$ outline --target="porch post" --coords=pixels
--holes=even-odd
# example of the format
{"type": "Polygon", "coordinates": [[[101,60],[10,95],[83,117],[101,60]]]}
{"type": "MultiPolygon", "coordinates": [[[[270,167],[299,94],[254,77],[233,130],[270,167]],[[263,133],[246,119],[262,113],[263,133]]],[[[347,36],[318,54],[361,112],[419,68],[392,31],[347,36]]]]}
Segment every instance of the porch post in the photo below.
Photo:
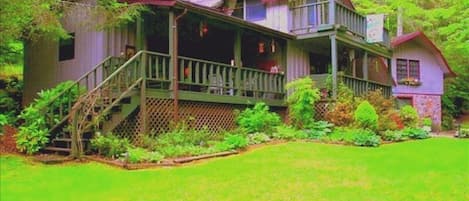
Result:
{"type": "Polygon", "coordinates": [[[337,52],[337,46],[336,35],[334,34],[335,35],[330,35],[331,45],[331,56],[332,74],[332,94],[334,101],[337,97],[337,93],[338,85],[337,76],[338,66],[337,59],[338,61],[337,52]]]}
{"type": "Polygon", "coordinates": [[[141,57],[140,71],[142,79],[142,81],[140,89],[140,109],[141,115],[140,113],[141,123],[141,129],[140,133],[142,136],[146,134],[147,134],[147,119],[148,113],[147,115],[146,96],[146,75],[147,53],[144,52],[141,56],[142,58],[141,57]]]}
{"type": "Polygon", "coordinates": [[[362,65],[363,75],[364,80],[368,80],[368,53],[369,52],[365,51],[363,57],[363,61],[362,65]]]}
{"type": "Polygon", "coordinates": [[[144,29],[144,25],[142,16],[139,16],[136,20],[136,47],[137,51],[143,50],[144,48],[143,41],[144,35],[143,37],[144,32],[143,27],[144,29]]]}
{"type": "Polygon", "coordinates": [[[329,17],[328,22],[328,23],[332,25],[335,24],[335,0],[329,0],[328,19],[329,17]]]}
{"type": "Polygon", "coordinates": [[[392,59],[390,58],[386,58],[387,62],[388,77],[389,77],[388,83],[391,87],[388,88],[387,93],[385,93],[383,92],[386,98],[387,95],[388,98],[392,96],[392,88],[394,80],[393,81],[392,70],[392,59]]]}
{"type": "Polygon", "coordinates": [[[237,30],[235,34],[234,45],[234,63],[237,68],[236,67],[235,80],[236,95],[241,95],[241,89],[240,91],[241,85],[240,86],[241,78],[240,80],[241,73],[240,67],[242,67],[242,63],[241,54],[242,54],[241,49],[241,31],[239,30],[237,30]]]}
{"type": "Polygon", "coordinates": [[[171,83],[171,87],[173,94],[173,119],[176,123],[179,119],[179,115],[178,96],[178,84],[177,79],[178,75],[177,68],[177,34],[177,22],[173,10],[169,10],[169,27],[168,25],[169,32],[169,48],[168,48],[170,57],[170,61],[169,72],[171,77],[172,75],[171,83]]]}

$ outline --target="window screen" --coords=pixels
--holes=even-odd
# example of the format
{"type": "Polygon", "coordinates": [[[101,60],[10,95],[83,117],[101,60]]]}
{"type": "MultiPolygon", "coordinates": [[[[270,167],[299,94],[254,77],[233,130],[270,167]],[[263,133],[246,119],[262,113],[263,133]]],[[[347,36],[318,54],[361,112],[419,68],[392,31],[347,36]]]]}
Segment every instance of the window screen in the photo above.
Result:
{"type": "Polygon", "coordinates": [[[254,21],[263,20],[266,18],[266,8],[264,4],[261,0],[246,0],[246,20],[250,21],[254,21]]]}

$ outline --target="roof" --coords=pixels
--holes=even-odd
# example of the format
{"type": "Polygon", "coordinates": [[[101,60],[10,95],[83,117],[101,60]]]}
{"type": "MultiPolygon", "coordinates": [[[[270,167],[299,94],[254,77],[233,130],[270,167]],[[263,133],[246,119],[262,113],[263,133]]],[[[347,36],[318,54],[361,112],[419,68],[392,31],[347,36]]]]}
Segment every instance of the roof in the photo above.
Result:
{"type": "Polygon", "coordinates": [[[444,72],[446,76],[456,76],[456,75],[452,70],[449,65],[447,61],[441,52],[433,42],[421,31],[411,33],[407,34],[394,38],[391,43],[392,48],[395,48],[399,46],[408,42],[415,41],[429,49],[436,57],[439,62],[441,63],[442,69],[444,72]]]}
{"type": "Polygon", "coordinates": [[[176,7],[186,9],[189,11],[195,12],[215,19],[221,20],[225,22],[231,23],[239,26],[264,33],[269,35],[283,38],[288,39],[295,39],[294,35],[286,33],[263,26],[252,22],[246,21],[242,19],[232,16],[227,15],[217,9],[203,6],[198,4],[192,3],[188,1],[178,0],[121,0],[130,3],[135,3],[148,5],[163,6],[176,7]]]}

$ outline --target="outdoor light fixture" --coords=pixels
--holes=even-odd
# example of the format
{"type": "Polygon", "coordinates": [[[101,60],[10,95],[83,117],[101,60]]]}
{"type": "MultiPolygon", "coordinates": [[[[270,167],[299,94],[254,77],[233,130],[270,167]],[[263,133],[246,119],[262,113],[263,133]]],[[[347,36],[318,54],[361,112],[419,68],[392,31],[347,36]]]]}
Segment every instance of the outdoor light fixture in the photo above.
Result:
{"type": "Polygon", "coordinates": [[[276,50],[275,41],[276,40],[272,39],[271,44],[271,52],[274,53],[275,53],[276,50]]]}
{"type": "Polygon", "coordinates": [[[261,41],[258,43],[258,52],[260,53],[264,53],[265,51],[265,43],[261,41]]]}
{"type": "Polygon", "coordinates": [[[204,37],[208,32],[208,27],[206,22],[202,21],[201,21],[199,25],[199,33],[200,37],[204,37]]]}

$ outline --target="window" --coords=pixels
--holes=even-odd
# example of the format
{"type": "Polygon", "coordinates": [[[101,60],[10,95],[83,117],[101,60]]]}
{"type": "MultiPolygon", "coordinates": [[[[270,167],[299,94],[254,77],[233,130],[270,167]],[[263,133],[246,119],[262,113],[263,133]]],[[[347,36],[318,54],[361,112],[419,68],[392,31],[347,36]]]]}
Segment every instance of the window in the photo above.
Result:
{"type": "Polygon", "coordinates": [[[398,108],[401,108],[407,105],[413,106],[413,98],[411,97],[400,97],[398,96],[396,100],[398,108]]]}
{"type": "Polygon", "coordinates": [[[257,21],[266,19],[266,8],[262,0],[246,0],[246,20],[251,21],[257,21]]]}
{"type": "Polygon", "coordinates": [[[75,48],[75,34],[73,33],[69,33],[70,37],[66,39],[60,39],[59,44],[59,61],[69,60],[74,58],[75,48]]]}
{"type": "Polygon", "coordinates": [[[420,80],[420,65],[418,60],[411,60],[401,59],[397,59],[397,69],[396,67],[397,73],[397,78],[398,82],[400,80],[411,78],[415,79],[420,80]]]}

